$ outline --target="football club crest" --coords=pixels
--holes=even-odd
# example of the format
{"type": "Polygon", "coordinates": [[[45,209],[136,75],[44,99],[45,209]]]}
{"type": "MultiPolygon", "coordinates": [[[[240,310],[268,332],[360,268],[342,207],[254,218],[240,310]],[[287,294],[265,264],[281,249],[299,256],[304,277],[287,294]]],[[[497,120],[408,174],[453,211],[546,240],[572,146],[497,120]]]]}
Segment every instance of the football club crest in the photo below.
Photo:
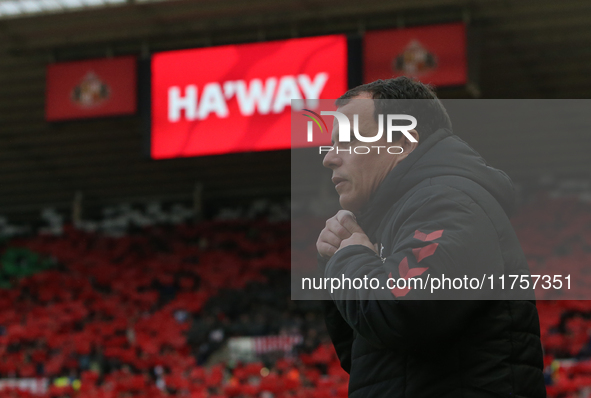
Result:
{"type": "Polygon", "coordinates": [[[392,62],[392,69],[396,72],[411,76],[419,76],[431,71],[437,67],[437,61],[435,55],[427,50],[418,40],[412,40],[405,48],[402,53],[395,57],[392,62]]]}
{"type": "Polygon", "coordinates": [[[74,88],[71,93],[71,98],[73,102],[82,107],[88,108],[97,106],[109,99],[111,90],[108,85],[99,78],[93,71],[87,73],[81,81],[74,88]]]}

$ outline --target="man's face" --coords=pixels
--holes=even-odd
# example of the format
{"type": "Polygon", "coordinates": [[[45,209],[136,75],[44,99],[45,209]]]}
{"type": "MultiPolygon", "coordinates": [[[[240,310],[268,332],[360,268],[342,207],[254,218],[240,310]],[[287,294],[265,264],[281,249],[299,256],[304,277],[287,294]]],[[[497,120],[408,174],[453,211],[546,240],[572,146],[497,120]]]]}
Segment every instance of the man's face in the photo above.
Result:
{"type": "MultiPolygon", "coordinates": [[[[407,149],[400,155],[387,153],[386,148],[398,145],[405,147],[399,142],[388,143],[385,131],[381,139],[375,142],[361,142],[357,140],[351,130],[351,142],[338,142],[338,124],[335,118],[333,125],[332,140],[334,149],[328,152],[323,161],[324,166],[333,170],[332,181],[339,196],[339,201],[342,208],[354,212],[359,211],[369,200],[371,195],[378,187],[387,175],[407,154],[407,149]],[[368,154],[354,153],[354,147],[363,146],[371,148],[368,154]],[[384,146],[379,152],[371,146],[384,146]],[[351,147],[351,153],[347,152],[351,147]]],[[[361,136],[371,137],[376,135],[378,131],[378,124],[374,117],[374,103],[369,94],[365,93],[353,98],[349,103],[336,110],[348,116],[353,131],[353,115],[357,113],[359,120],[359,132],[361,136]]],[[[363,152],[360,148],[359,152],[363,152]]]]}

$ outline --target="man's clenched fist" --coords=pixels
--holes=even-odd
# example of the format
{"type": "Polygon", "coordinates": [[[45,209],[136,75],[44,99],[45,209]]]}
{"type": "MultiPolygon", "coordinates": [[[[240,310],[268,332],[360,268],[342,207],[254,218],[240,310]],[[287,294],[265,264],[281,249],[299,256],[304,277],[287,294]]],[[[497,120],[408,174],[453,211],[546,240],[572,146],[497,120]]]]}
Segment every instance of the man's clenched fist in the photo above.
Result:
{"type": "Polygon", "coordinates": [[[369,239],[361,228],[357,223],[356,219],[352,212],[345,210],[340,210],[335,216],[327,220],[325,228],[321,232],[317,241],[317,249],[321,256],[328,258],[332,257],[338,250],[349,245],[360,244],[368,247],[375,251],[374,247],[371,243],[369,239]]]}

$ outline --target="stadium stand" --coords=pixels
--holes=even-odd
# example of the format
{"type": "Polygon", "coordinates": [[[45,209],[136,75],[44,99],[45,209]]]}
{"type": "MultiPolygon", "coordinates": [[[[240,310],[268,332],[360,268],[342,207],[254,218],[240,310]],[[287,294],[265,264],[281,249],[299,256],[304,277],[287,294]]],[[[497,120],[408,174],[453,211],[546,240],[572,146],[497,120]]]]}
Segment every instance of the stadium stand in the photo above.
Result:
{"type": "MultiPolygon", "coordinates": [[[[283,211],[274,208],[274,222],[262,217],[269,205],[260,203],[248,212],[227,209],[215,220],[191,223],[191,212],[178,206],[168,214],[155,206],[143,213],[129,206],[108,210],[103,221],[74,226],[53,224],[52,228],[45,226],[36,233],[14,237],[5,242],[2,257],[0,301],[0,380],[21,379],[22,389],[4,383],[1,396],[83,397],[174,396],[209,397],[344,397],[347,393],[348,376],[340,367],[315,302],[289,300],[290,226],[283,211]],[[251,357],[232,357],[231,346],[250,342],[251,357]],[[45,385],[25,384],[22,380],[44,380],[45,385]]],[[[566,196],[559,191],[544,191],[531,196],[512,219],[533,272],[543,272],[547,265],[580,262],[578,280],[585,281],[589,274],[585,267],[591,259],[591,205],[584,194],[566,196]]],[[[587,301],[561,300],[538,300],[548,395],[552,397],[581,397],[591,385],[591,304],[587,301]]]]}
{"type": "MultiPolygon", "coordinates": [[[[174,395],[201,397],[291,396],[314,397],[346,396],[346,374],[341,370],[315,306],[289,301],[289,223],[242,219],[209,221],[195,225],[163,223],[141,228],[134,226],[124,236],[119,229],[116,237],[102,232],[87,232],[67,225],[59,235],[44,233],[11,240],[2,257],[3,289],[0,293],[3,310],[0,315],[0,374],[3,379],[47,378],[51,381],[42,397],[91,396],[109,397],[174,395]],[[257,336],[255,348],[261,360],[246,364],[239,361],[212,362],[210,357],[234,336],[257,336]],[[284,340],[294,336],[297,346],[294,351],[284,340]]],[[[112,220],[102,223],[112,229],[115,224],[112,220]]],[[[5,389],[2,396],[12,396],[9,389],[5,389]]]]}
{"type": "MultiPolygon", "coordinates": [[[[573,281],[572,290],[580,292],[589,287],[590,275],[588,265],[591,260],[591,202],[587,182],[566,181],[551,190],[538,191],[529,198],[512,221],[528,260],[532,274],[561,273],[556,270],[568,263],[573,281]]],[[[540,320],[541,334],[544,351],[544,363],[548,397],[587,397],[591,391],[591,302],[584,300],[560,300],[560,297],[553,297],[551,291],[536,287],[537,303],[540,320]],[[559,300],[547,300],[552,297],[559,300]]]]}

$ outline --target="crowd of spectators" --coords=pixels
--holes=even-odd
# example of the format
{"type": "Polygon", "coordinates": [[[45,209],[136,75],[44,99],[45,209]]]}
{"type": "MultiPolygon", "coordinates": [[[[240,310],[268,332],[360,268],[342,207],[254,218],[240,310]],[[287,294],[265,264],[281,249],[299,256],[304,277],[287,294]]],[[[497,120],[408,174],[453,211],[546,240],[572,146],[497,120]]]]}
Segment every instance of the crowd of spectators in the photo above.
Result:
{"type": "MultiPolygon", "coordinates": [[[[317,301],[290,301],[290,224],[288,220],[270,221],[264,217],[227,212],[220,220],[193,222],[190,217],[152,217],[152,223],[128,208],[126,217],[103,223],[103,228],[54,224],[40,232],[3,241],[0,274],[0,397],[40,396],[31,392],[2,387],[2,380],[41,378],[49,382],[44,397],[160,397],[164,396],[262,398],[301,397],[346,397],[348,376],[341,368],[328,338],[317,301]],[[302,342],[292,351],[259,356],[255,362],[234,361],[220,354],[231,337],[282,336],[302,335],[302,342]]],[[[554,197],[545,193],[529,198],[512,220],[533,273],[551,273],[561,267],[572,273],[574,291],[584,295],[591,279],[591,203],[578,197],[554,197]]],[[[561,300],[555,292],[537,291],[547,388],[550,398],[580,398],[591,396],[591,300],[561,300]]],[[[314,251],[313,238],[296,236],[299,242],[314,251]]],[[[321,222],[312,217],[308,222],[321,222]]]]}
{"type": "MultiPolygon", "coordinates": [[[[542,191],[530,196],[511,220],[514,226],[529,263],[531,273],[537,275],[570,275],[571,285],[567,297],[561,292],[551,289],[536,288],[537,305],[540,318],[541,338],[544,351],[544,370],[549,398],[586,398],[591,396],[591,300],[591,199],[588,184],[584,184],[583,189],[578,189],[574,192],[567,192],[564,188],[551,191],[542,191]],[[572,297],[581,298],[576,300],[564,300],[572,297]]],[[[572,190],[574,184],[567,184],[572,190]]]]}
{"type": "MultiPolygon", "coordinates": [[[[271,221],[260,218],[234,220],[166,222],[128,228],[126,233],[109,234],[61,225],[57,233],[42,233],[8,240],[3,250],[6,268],[4,289],[0,290],[0,379],[46,378],[50,383],[45,396],[58,397],[157,397],[169,395],[199,397],[319,397],[346,396],[346,375],[341,369],[326,334],[317,303],[290,301],[290,226],[288,221],[271,221]],[[232,336],[265,336],[269,335],[301,335],[303,343],[287,356],[262,356],[258,362],[216,361],[214,356],[232,336]]],[[[5,388],[0,396],[22,396],[30,393],[5,388]]]]}

